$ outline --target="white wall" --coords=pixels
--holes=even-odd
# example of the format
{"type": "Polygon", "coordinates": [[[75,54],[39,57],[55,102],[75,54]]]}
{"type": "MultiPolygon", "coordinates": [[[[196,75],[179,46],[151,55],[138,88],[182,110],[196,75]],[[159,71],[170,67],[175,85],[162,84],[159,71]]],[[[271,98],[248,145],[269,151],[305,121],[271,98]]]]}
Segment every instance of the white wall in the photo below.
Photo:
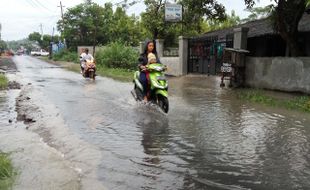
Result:
{"type": "Polygon", "coordinates": [[[271,58],[265,58],[247,57],[246,64],[246,84],[251,87],[262,88],[276,90],[292,92],[300,92],[310,94],[310,57],[292,58],[279,57],[271,58]]]}
{"type": "Polygon", "coordinates": [[[167,65],[168,69],[166,72],[167,75],[179,76],[183,74],[180,72],[180,68],[179,57],[161,57],[160,60],[162,64],[167,65]]]}

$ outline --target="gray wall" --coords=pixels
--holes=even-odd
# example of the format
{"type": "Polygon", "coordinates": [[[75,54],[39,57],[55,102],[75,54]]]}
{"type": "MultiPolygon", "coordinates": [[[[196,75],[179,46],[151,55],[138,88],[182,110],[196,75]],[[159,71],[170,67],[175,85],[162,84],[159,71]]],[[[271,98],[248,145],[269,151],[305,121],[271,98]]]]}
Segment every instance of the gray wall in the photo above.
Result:
{"type": "Polygon", "coordinates": [[[246,64],[246,84],[251,87],[261,88],[291,92],[301,92],[305,93],[310,94],[310,57],[294,58],[277,57],[271,58],[263,58],[247,57],[246,64]]]}
{"type": "Polygon", "coordinates": [[[168,75],[178,76],[182,75],[179,62],[179,57],[161,57],[160,59],[161,63],[162,63],[168,67],[167,71],[165,73],[168,75]]]}

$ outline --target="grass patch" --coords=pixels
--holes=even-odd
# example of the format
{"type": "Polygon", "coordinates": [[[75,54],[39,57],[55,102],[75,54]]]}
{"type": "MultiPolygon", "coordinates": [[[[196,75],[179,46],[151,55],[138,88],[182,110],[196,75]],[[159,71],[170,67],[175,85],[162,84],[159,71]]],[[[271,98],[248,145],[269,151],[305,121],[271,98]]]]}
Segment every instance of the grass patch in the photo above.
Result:
{"type": "Polygon", "coordinates": [[[129,82],[133,80],[134,71],[128,69],[114,68],[108,68],[104,66],[100,65],[97,65],[97,74],[103,76],[109,77],[114,79],[126,82],[129,82]]]}
{"type": "Polygon", "coordinates": [[[263,90],[258,90],[254,89],[256,90],[244,90],[240,91],[237,95],[239,99],[244,100],[251,102],[258,103],[268,106],[279,107],[288,109],[293,110],[297,110],[310,113],[310,96],[301,96],[291,99],[278,99],[265,94],[263,90]]]}
{"type": "Polygon", "coordinates": [[[10,159],[8,158],[8,154],[2,153],[0,151],[0,189],[10,189],[12,186],[14,182],[14,178],[16,174],[16,172],[15,172],[12,164],[10,159]]]}
{"type": "Polygon", "coordinates": [[[0,74],[0,90],[6,89],[8,85],[8,80],[4,74],[0,74]]]}
{"type": "MultiPolygon", "coordinates": [[[[113,68],[109,68],[105,66],[97,64],[96,66],[97,68],[96,74],[100,76],[104,76],[106,77],[113,78],[113,79],[125,82],[129,82],[133,80],[133,76],[135,71],[129,69],[113,68]]],[[[45,57],[43,57],[39,59],[41,59],[50,63],[59,65],[64,67],[68,70],[78,73],[80,73],[80,66],[81,65],[70,62],[52,61],[45,57]]]]}

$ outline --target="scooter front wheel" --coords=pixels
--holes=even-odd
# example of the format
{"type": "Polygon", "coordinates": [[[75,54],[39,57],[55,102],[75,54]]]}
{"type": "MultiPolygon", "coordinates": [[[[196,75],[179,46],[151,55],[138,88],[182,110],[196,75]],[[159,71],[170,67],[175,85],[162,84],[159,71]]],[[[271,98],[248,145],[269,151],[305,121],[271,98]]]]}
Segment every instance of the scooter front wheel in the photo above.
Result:
{"type": "Polygon", "coordinates": [[[169,102],[167,97],[163,96],[159,95],[161,96],[158,96],[158,104],[161,109],[166,113],[168,113],[169,109],[169,102]]]}
{"type": "Polygon", "coordinates": [[[95,80],[95,72],[94,71],[90,71],[89,74],[89,78],[95,80]]]}

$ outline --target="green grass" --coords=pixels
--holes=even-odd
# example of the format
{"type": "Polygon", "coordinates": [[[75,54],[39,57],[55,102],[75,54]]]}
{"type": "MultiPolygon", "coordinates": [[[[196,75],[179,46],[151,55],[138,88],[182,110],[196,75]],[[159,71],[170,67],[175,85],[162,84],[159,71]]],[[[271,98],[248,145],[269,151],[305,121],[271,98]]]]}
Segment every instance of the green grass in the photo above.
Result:
{"type": "Polygon", "coordinates": [[[6,89],[8,85],[8,80],[4,74],[0,74],[0,90],[6,89]]]}
{"type": "Polygon", "coordinates": [[[310,96],[302,96],[296,97],[292,99],[278,99],[265,94],[263,90],[258,90],[254,89],[256,90],[241,90],[237,95],[239,99],[244,100],[251,102],[258,103],[268,106],[279,107],[288,109],[293,110],[297,110],[305,112],[310,112],[310,96]]]}
{"type": "MultiPolygon", "coordinates": [[[[129,82],[133,80],[134,71],[133,70],[117,68],[110,68],[100,65],[97,64],[97,75],[102,76],[108,77],[117,80],[125,82],[129,82]]],[[[68,70],[78,73],[80,73],[80,65],[78,64],[66,62],[57,61],[57,62],[49,60],[48,58],[44,57],[43,58],[39,58],[41,59],[48,62],[55,64],[60,65],[64,67],[68,70]]]]}
{"type": "Polygon", "coordinates": [[[104,66],[98,65],[97,66],[97,74],[101,76],[104,76],[112,78],[120,81],[129,82],[133,80],[134,71],[126,69],[114,68],[108,68],[104,66]]]}
{"type": "Polygon", "coordinates": [[[2,153],[0,151],[0,189],[11,189],[12,186],[14,182],[14,180],[16,173],[14,170],[13,166],[10,159],[8,158],[8,154],[2,153]]]}

